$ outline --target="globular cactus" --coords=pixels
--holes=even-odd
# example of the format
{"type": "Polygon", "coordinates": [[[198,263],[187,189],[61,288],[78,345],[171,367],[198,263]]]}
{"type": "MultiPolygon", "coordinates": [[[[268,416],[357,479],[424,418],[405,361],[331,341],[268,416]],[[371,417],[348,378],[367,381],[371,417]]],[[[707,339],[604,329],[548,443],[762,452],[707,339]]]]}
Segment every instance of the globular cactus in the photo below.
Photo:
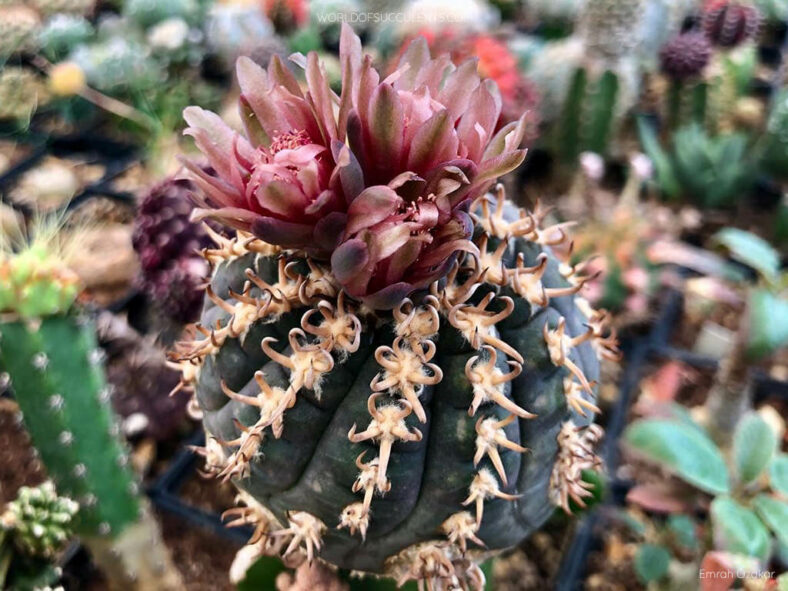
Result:
{"type": "Polygon", "coordinates": [[[674,80],[684,80],[700,76],[706,66],[710,61],[712,50],[711,46],[703,32],[691,31],[676,36],[665,44],[660,52],[660,58],[661,70],[665,75],[674,80]]]}
{"type": "Polygon", "coordinates": [[[682,124],[692,122],[705,123],[709,86],[703,78],[704,70],[710,61],[712,54],[712,47],[704,34],[696,31],[690,31],[674,37],[665,44],[660,51],[660,69],[667,79],[668,87],[665,99],[666,105],[666,121],[670,128],[676,128],[682,124]]]}
{"type": "Polygon", "coordinates": [[[41,50],[48,59],[55,61],[61,59],[77,46],[91,38],[95,32],[92,26],[84,17],[76,15],[57,14],[47,21],[39,33],[38,40],[41,50]]]}
{"type": "Polygon", "coordinates": [[[522,162],[523,118],[494,133],[500,107],[492,81],[481,81],[471,61],[453,70],[447,57],[431,60],[425,39],[415,40],[402,57],[399,76],[381,81],[349,27],[343,27],[340,45],[344,79],[337,112],[315,53],[306,57],[307,96],[277,58],[266,72],[244,59],[237,64],[246,137],[231,131],[217,116],[193,107],[184,112],[192,135],[214,172],[187,163],[199,191],[197,217],[207,216],[239,230],[236,239],[217,238],[217,247],[204,252],[215,267],[195,339],[181,344],[174,353],[183,370],[183,388],[194,388],[208,434],[208,469],[239,485],[245,505],[227,512],[233,523],[254,525],[253,550],[280,553],[290,561],[321,559],[343,568],[453,588],[481,588],[484,578],[475,561],[521,541],[571,498],[581,501],[590,494],[578,479],[579,468],[596,464],[589,444],[597,432],[588,430],[600,354],[615,356],[615,341],[602,325],[602,316],[580,312],[575,296],[586,280],[556,258],[550,246],[568,241],[564,226],[541,227],[546,212],[518,210],[502,193],[485,196],[494,179],[522,162]]]}
{"type": "Polygon", "coordinates": [[[208,270],[198,251],[213,243],[202,224],[190,222],[189,217],[192,207],[188,194],[195,189],[189,181],[183,180],[167,179],[156,185],[142,198],[134,224],[132,243],[140,259],[141,269],[138,284],[162,315],[182,324],[195,321],[199,315],[202,301],[201,285],[205,282],[208,270]]]}
{"type": "Polygon", "coordinates": [[[34,9],[23,4],[11,4],[7,5],[0,5],[0,59],[4,60],[15,54],[34,51],[36,47],[37,35],[41,25],[40,15],[34,9]]]}
{"type": "Polygon", "coordinates": [[[147,511],[129,464],[128,454],[119,437],[118,425],[109,407],[110,392],[105,379],[102,364],[103,355],[97,345],[93,324],[89,318],[72,312],[78,289],[76,276],[65,268],[63,260],[51,246],[54,242],[41,239],[19,253],[3,252],[0,256],[0,276],[3,280],[0,290],[0,366],[13,390],[27,429],[41,460],[61,491],[81,504],[74,529],[91,549],[97,562],[104,567],[114,589],[145,589],[155,581],[161,588],[178,589],[178,579],[168,562],[156,525],[147,511]]]}
{"type": "Polygon", "coordinates": [[[725,0],[718,0],[709,4],[705,9],[702,18],[703,29],[706,35],[713,44],[720,47],[729,48],[739,45],[756,35],[760,22],[760,16],[758,10],[753,5],[725,0]]]}
{"type": "Polygon", "coordinates": [[[32,70],[13,66],[5,66],[0,72],[0,121],[7,120],[15,120],[26,121],[34,114],[39,104],[45,102],[47,93],[42,81],[32,70]]]}

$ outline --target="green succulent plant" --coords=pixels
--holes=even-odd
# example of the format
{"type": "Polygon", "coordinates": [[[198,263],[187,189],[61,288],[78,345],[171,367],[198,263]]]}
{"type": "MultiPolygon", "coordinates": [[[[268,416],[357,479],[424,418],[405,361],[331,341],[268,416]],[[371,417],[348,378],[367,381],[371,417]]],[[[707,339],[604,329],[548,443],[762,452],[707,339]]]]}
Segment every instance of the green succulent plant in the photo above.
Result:
{"type": "Polygon", "coordinates": [[[0,586],[10,590],[38,589],[56,582],[59,577],[58,570],[51,562],[73,534],[72,523],[79,506],[70,498],[57,496],[51,480],[36,487],[23,486],[19,489],[16,499],[8,504],[0,516],[0,586]]]}
{"type": "Polygon", "coordinates": [[[685,198],[703,207],[715,208],[733,206],[748,193],[753,184],[755,177],[749,139],[742,133],[725,133],[711,136],[698,124],[691,124],[676,131],[672,136],[670,152],[661,147],[653,128],[642,118],[638,123],[641,145],[654,164],[656,183],[661,193],[670,199],[685,198]]]}
{"type": "Polygon", "coordinates": [[[702,426],[692,420],[682,407],[675,405],[668,410],[672,413],[669,418],[649,418],[637,420],[628,427],[623,436],[623,442],[631,450],[646,459],[659,464],[669,472],[699,490],[714,497],[709,510],[713,535],[713,549],[754,557],[766,562],[774,550],[776,540],[785,545],[788,541],[788,455],[778,452],[776,434],[759,414],[752,412],[742,417],[733,435],[733,442],[729,457],[714,443],[702,426]]]}

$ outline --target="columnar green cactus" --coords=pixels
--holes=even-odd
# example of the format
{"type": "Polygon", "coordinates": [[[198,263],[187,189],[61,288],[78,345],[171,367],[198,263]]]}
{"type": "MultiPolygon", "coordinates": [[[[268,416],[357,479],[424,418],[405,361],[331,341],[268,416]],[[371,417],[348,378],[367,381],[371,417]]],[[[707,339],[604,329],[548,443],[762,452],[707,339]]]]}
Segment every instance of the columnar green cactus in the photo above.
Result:
{"type": "Polygon", "coordinates": [[[158,532],[146,511],[130,468],[128,454],[119,438],[119,428],[109,406],[111,392],[106,383],[102,363],[103,354],[97,345],[92,322],[88,318],[72,313],[77,292],[75,275],[62,267],[63,262],[51,249],[51,243],[36,242],[20,253],[0,252],[0,368],[13,390],[27,429],[42,461],[62,492],[78,501],[81,507],[75,523],[76,530],[97,555],[115,553],[121,569],[110,568],[108,574],[115,588],[142,588],[156,579],[163,588],[177,588],[177,577],[168,576],[166,557],[162,550],[158,532]]]}
{"type": "Polygon", "coordinates": [[[613,71],[607,70],[599,75],[595,75],[585,68],[578,68],[573,76],[563,109],[563,116],[558,119],[555,126],[557,152],[561,160],[568,164],[575,164],[580,153],[587,151],[603,154],[607,152],[607,147],[617,122],[617,117],[619,86],[619,78],[613,71]]]}
{"type": "Polygon", "coordinates": [[[557,507],[590,495],[578,474],[596,463],[590,444],[600,433],[588,428],[600,355],[615,356],[615,341],[604,327],[605,315],[593,312],[575,296],[587,280],[553,254],[569,245],[564,226],[541,227],[546,212],[518,210],[503,194],[485,195],[494,178],[520,164],[524,117],[493,134],[500,110],[491,81],[481,81],[472,62],[451,70],[445,58],[432,61],[424,39],[413,42],[400,63],[400,76],[381,81],[347,26],[340,42],[343,73],[338,116],[315,53],[306,58],[308,95],[276,58],[266,72],[242,59],[238,71],[247,137],[231,131],[217,116],[193,107],[185,110],[189,133],[208,159],[210,169],[188,164],[196,185],[203,190],[197,215],[212,217],[240,231],[235,240],[215,236],[218,246],[203,253],[215,267],[195,339],[176,349],[185,388],[194,388],[208,434],[207,468],[241,487],[246,506],[228,512],[236,524],[251,523],[257,528],[251,543],[261,552],[277,552],[292,560],[320,558],[339,567],[454,588],[479,588],[484,580],[475,560],[513,545],[539,527],[557,507]]]}

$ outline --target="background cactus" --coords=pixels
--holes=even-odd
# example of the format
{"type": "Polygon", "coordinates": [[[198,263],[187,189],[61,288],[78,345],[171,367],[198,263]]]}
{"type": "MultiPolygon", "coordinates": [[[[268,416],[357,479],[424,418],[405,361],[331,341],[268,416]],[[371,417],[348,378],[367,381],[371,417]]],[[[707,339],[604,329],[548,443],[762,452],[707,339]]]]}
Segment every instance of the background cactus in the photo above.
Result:
{"type": "Polygon", "coordinates": [[[34,9],[23,4],[0,5],[0,59],[5,59],[15,54],[34,50],[36,46],[36,36],[41,25],[40,16],[34,9]]]}
{"type": "Polygon", "coordinates": [[[761,161],[765,170],[769,173],[779,178],[784,178],[788,176],[788,90],[783,89],[775,96],[767,123],[766,133],[762,141],[762,157],[761,161]]]}
{"type": "Polygon", "coordinates": [[[606,70],[599,75],[585,68],[577,68],[572,78],[563,108],[563,115],[559,118],[554,127],[555,132],[556,152],[565,164],[574,165],[580,153],[587,151],[603,154],[607,152],[609,142],[619,121],[619,78],[612,70],[606,70]]]}
{"type": "Polygon", "coordinates": [[[702,18],[703,31],[714,45],[726,48],[734,47],[755,36],[760,23],[760,16],[757,9],[752,5],[724,0],[719,0],[709,3],[704,11],[702,18]]]}
{"type": "Polygon", "coordinates": [[[592,58],[607,60],[617,60],[625,56],[629,56],[637,49],[641,39],[639,34],[646,1],[642,0],[586,0],[579,18],[578,28],[583,41],[584,46],[592,58]]]}
{"type": "Polygon", "coordinates": [[[179,18],[189,23],[197,23],[202,15],[201,4],[198,0],[171,0],[167,2],[160,2],[156,0],[125,0],[123,6],[123,14],[130,18],[135,23],[144,28],[150,27],[162,21],[172,18],[179,18]]]}
{"type": "Polygon", "coordinates": [[[94,33],[92,25],[83,17],[77,15],[57,14],[47,21],[40,32],[38,38],[41,50],[48,59],[57,61],[65,56],[78,45],[90,39],[94,33]]]}
{"type": "Polygon", "coordinates": [[[114,94],[151,87],[155,83],[158,72],[150,57],[150,53],[138,40],[113,37],[88,45],[80,45],[70,54],[69,59],[81,67],[85,74],[89,85],[103,92],[114,94]]]}
{"type": "Polygon", "coordinates": [[[51,480],[36,487],[23,487],[18,491],[17,498],[8,504],[0,520],[3,528],[13,530],[13,541],[21,551],[29,555],[52,558],[72,535],[71,523],[79,508],[78,504],[70,498],[58,496],[51,480]]]}
{"type": "Polygon", "coordinates": [[[139,495],[138,486],[128,464],[128,455],[119,437],[118,426],[109,406],[110,391],[106,383],[102,365],[103,355],[97,345],[93,324],[90,319],[71,312],[78,289],[76,277],[64,267],[64,253],[53,254],[52,243],[41,239],[18,254],[3,253],[0,262],[0,275],[4,278],[0,301],[3,319],[0,323],[0,368],[7,374],[28,431],[44,465],[61,490],[79,502],[81,507],[74,526],[106,572],[114,589],[178,588],[178,577],[169,562],[156,525],[139,495]]]}
{"type": "Polygon", "coordinates": [[[40,78],[33,72],[23,68],[12,66],[5,66],[0,73],[0,120],[14,120],[27,121],[37,109],[38,105],[46,100],[46,93],[44,85],[40,78]]]}
{"type": "Polygon", "coordinates": [[[0,516],[0,584],[5,589],[39,589],[56,582],[59,577],[58,569],[50,563],[72,535],[72,521],[79,507],[72,499],[57,496],[51,480],[36,487],[21,486],[17,494],[17,498],[8,504],[0,516]]]}
{"type": "Polygon", "coordinates": [[[490,81],[481,81],[471,61],[448,73],[447,58],[431,59],[425,39],[413,41],[399,65],[412,75],[382,83],[347,26],[340,41],[343,82],[338,120],[316,54],[307,57],[308,100],[277,59],[264,71],[243,59],[237,65],[248,136],[233,133],[214,115],[192,107],[184,112],[192,135],[215,172],[188,163],[199,192],[197,214],[239,229],[237,239],[216,237],[217,247],[203,252],[214,268],[202,318],[193,339],[176,348],[185,388],[194,388],[209,437],[205,453],[208,470],[237,483],[246,506],[227,512],[233,524],[253,524],[252,552],[277,552],[293,563],[318,557],[340,567],[436,584],[481,588],[484,579],[475,561],[490,552],[512,546],[539,527],[556,510],[590,495],[580,473],[598,464],[591,447],[601,431],[590,426],[594,386],[599,374],[598,355],[615,356],[615,341],[604,327],[604,316],[579,306],[575,296],[587,279],[557,259],[549,246],[568,243],[564,226],[542,228],[544,212],[519,210],[506,200],[502,189],[485,198],[493,179],[521,162],[524,117],[492,135],[500,112],[490,81]],[[433,87],[432,115],[415,110],[414,99],[433,87]],[[398,109],[411,113],[408,128],[396,127],[398,109]],[[306,114],[293,123],[291,112],[306,114]]]}
{"type": "Polygon", "coordinates": [[[169,320],[181,325],[195,321],[199,315],[202,299],[201,287],[207,275],[207,267],[198,252],[212,243],[202,224],[190,222],[189,218],[192,208],[188,195],[195,188],[186,180],[167,179],[153,187],[141,200],[135,221],[132,243],[140,258],[141,268],[138,284],[151,301],[163,321],[169,320]]]}

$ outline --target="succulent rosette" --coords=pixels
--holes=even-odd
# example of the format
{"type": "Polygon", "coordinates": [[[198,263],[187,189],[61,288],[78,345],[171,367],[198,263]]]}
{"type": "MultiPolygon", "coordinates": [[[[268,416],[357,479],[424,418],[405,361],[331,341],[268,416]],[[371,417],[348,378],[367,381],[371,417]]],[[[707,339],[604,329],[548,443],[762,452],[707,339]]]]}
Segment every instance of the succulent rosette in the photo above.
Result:
{"type": "Polygon", "coordinates": [[[192,106],[184,111],[189,133],[210,163],[213,173],[189,161],[185,164],[198,188],[196,218],[212,218],[283,248],[299,251],[328,266],[347,293],[376,309],[391,308],[412,291],[423,288],[446,273],[460,252],[477,252],[470,239],[474,228],[468,213],[470,203],[485,192],[496,178],[520,165],[526,153],[519,148],[525,129],[525,117],[494,132],[501,110],[501,96],[494,82],[480,79],[474,59],[455,67],[448,55],[432,59],[425,39],[413,40],[393,73],[381,81],[370,56],[362,55],[360,40],[344,25],[341,38],[342,92],[333,94],[316,53],[292,58],[305,69],[306,89],[276,56],[266,71],[244,57],[237,64],[244,135],[231,130],[217,115],[192,106]]]}

